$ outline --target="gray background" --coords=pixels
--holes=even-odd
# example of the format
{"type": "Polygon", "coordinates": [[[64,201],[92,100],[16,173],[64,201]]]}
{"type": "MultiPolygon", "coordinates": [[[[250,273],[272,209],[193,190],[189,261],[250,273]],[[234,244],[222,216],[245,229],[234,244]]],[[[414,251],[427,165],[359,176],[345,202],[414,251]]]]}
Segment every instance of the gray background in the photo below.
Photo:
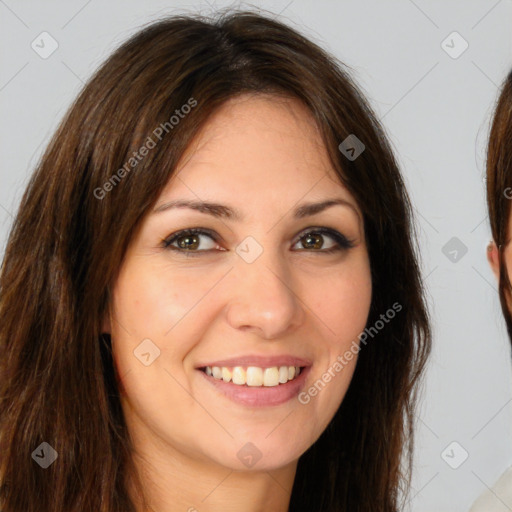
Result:
{"type": "MultiPolygon", "coordinates": [[[[415,470],[409,508],[416,512],[467,511],[474,499],[512,463],[512,387],[510,350],[499,306],[496,285],[484,255],[490,235],[484,197],[484,151],[490,116],[499,85],[512,65],[512,1],[456,1],[396,0],[383,3],[376,0],[328,1],[284,0],[272,2],[256,1],[252,5],[271,10],[349,65],[385,126],[397,152],[415,206],[422,254],[423,277],[427,286],[434,325],[434,350],[424,387],[424,398],[419,412],[415,470]],[[455,30],[470,46],[457,58],[450,57],[441,44],[455,30]]],[[[57,1],[0,0],[0,153],[0,249],[2,253],[12,219],[29,176],[61,117],[88,77],[115,47],[136,31],[139,26],[165,14],[190,11],[208,13],[232,2],[110,1],[91,0],[57,1]],[[58,48],[47,60],[40,57],[30,45],[45,30],[58,42],[58,48]]],[[[457,55],[462,48],[463,40],[452,37],[446,42],[457,55]]]]}

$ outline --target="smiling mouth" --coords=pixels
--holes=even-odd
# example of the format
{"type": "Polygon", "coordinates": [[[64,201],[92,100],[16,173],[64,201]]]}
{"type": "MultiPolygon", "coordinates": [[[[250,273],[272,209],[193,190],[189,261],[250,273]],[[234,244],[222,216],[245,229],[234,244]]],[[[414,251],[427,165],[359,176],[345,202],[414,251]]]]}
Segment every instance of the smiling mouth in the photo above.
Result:
{"type": "Polygon", "coordinates": [[[241,386],[250,387],[276,387],[287,383],[297,378],[301,373],[305,367],[295,366],[275,366],[271,367],[243,366],[227,367],[211,366],[207,366],[199,369],[209,376],[217,380],[241,386]]]}

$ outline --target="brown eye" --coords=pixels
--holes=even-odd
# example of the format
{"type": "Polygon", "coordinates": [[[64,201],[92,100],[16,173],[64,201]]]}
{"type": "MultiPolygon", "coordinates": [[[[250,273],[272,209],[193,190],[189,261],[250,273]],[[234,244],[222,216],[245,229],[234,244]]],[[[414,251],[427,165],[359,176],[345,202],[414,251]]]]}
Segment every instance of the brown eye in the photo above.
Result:
{"type": "Polygon", "coordinates": [[[176,239],[178,247],[182,249],[192,250],[197,249],[200,244],[199,240],[200,236],[196,234],[192,234],[190,235],[182,235],[176,239]]]}
{"type": "Polygon", "coordinates": [[[312,252],[329,253],[339,251],[353,247],[354,245],[353,241],[348,240],[345,236],[338,232],[327,228],[318,228],[316,229],[312,229],[301,235],[297,243],[300,242],[305,250],[312,250],[312,252]],[[323,250],[324,243],[326,237],[334,241],[335,243],[323,250]]]}
{"type": "Polygon", "coordinates": [[[163,242],[163,247],[173,250],[190,253],[198,252],[208,252],[214,249],[217,245],[215,236],[208,231],[203,229],[187,229],[175,233],[163,242]],[[210,241],[208,244],[208,238],[210,241]]]}
{"type": "Polygon", "coordinates": [[[302,239],[302,243],[304,248],[306,248],[321,249],[324,243],[323,239],[323,235],[315,233],[310,233],[303,237],[302,239]]]}
{"type": "MultiPolygon", "coordinates": [[[[174,233],[163,242],[163,247],[189,256],[196,256],[216,250],[225,250],[220,248],[217,242],[217,235],[212,231],[202,228],[191,228],[174,233]]],[[[301,243],[302,248],[298,251],[315,252],[323,254],[328,254],[348,249],[354,246],[353,242],[337,231],[327,228],[316,228],[302,233],[295,245],[301,243]],[[330,245],[325,248],[325,240],[331,239],[330,245]]]]}

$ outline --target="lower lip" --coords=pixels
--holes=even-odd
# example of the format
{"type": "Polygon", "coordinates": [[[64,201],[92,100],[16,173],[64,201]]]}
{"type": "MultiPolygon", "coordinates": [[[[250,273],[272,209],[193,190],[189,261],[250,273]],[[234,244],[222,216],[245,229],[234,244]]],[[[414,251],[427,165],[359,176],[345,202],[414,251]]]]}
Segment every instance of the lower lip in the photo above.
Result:
{"type": "Polygon", "coordinates": [[[303,386],[307,376],[311,367],[309,366],[302,369],[298,377],[285,383],[270,387],[260,386],[256,386],[238,385],[231,382],[226,382],[221,379],[216,379],[212,376],[208,376],[204,371],[198,370],[210,384],[216,387],[219,391],[232,400],[237,403],[248,406],[273,406],[282,404],[297,396],[303,386]]]}

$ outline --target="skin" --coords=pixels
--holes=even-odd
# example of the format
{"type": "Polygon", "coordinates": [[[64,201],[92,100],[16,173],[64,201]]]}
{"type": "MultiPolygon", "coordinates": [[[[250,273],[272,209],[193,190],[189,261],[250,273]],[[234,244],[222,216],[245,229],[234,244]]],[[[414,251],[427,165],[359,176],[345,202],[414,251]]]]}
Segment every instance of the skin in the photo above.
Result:
{"type": "Polygon", "coordinates": [[[245,218],[239,222],[187,209],[172,209],[147,215],[129,246],[114,287],[110,315],[104,322],[104,330],[111,333],[115,364],[124,389],[120,399],[135,448],[134,457],[153,511],[287,511],[299,457],[320,437],[344,398],[355,368],[356,356],[305,406],[295,398],[281,405],[260,407],[241,406],[220,394],[195,367],[200,363],[250,354],[269,355],[292,354],[313,361],[304,389],[308,389],[357,338],[366,325],[371,299],[372,285],[361,211],[353,197],[338,181],[310,112],[296,100],[247,95],[228,101],[209,120],[183,156],[177,170],[156,203],[156,207],[175,199],[208,200],[238,209],[245,218]],[[209,228],[219,235],[218,242],[202,234],[196,257],[161,247],[164,239],[184,228],[209,228]],[[330,227],[354,241],[354,247],[326,255],[321,252],[338,244],[328,235],[319,235],[324,245],[313,249],[300,231],[314,227],[330,227]],[[330,198],[343,198],[349,205],[336,205],[305,219],[294,219],[291,212],[298,204],[321,201],[330,198]],[[254,262],[248,263],[234,251],[247,236],[252,236],[264,250],[254,262]],[[142,340],[150,338],[161,354],[147,367],[132,353],[142,340]],[[236,453],[249,441],[263,454],[251,469],[242,463],[236,453]]]}
{"type": "Polygon", "coordinates": [[[498,249],[496,243],[492,240],[487,247],[487,259],[492,271],[496,279],[499,280],[499,262],[498,249]]]}
{"type": "MultiPolygon", "coordinates": [[[[499,250],[494,240],[491,240],[487,247],[487,259],[491,269],[498,283],[500,278],[499,263],[499,250]]],[[[505,248],[503,253],[505,260],[507,270],[512,262],[512,254],[510,250],[510,243],[505,248]]],[[[508,224],[512,227],[512,223],[508,224]]],[[[512,231],[509,227],[509,232],[512,231]]]]}
{"type": "MultiPolygon", "coordinates": [[[[487,247],[487,259],[493,273],[498,284],[500,283],[499,256],[499,250],[495,241],[491,241],[487,247]]],[[[512,268],[512,252],[511,245],[509,242],[504,249],[503,255],[507,272],[512,268]]],[[[505,295],[509,311],[512,310],[512,298],[507,292],[505,295]]],[[[508,235],[507,241],[510,240],[512,235],[512,223],[509,218],[508,235]]]]}

